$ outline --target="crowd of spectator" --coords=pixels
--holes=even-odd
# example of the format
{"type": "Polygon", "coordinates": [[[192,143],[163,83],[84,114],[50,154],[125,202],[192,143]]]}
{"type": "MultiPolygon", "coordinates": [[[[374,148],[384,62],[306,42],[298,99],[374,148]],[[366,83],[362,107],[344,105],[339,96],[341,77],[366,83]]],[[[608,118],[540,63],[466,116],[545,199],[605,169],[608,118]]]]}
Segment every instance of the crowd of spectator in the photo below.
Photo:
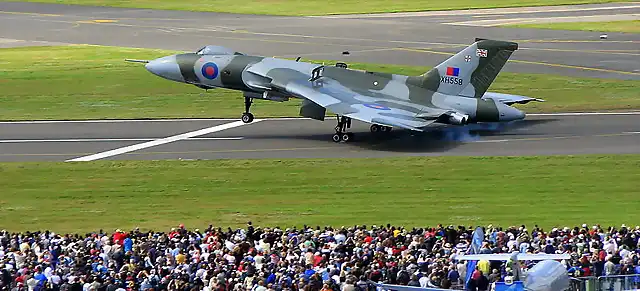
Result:
{"type": "MultiPolygon", "coordinates": [[[[509,265],[503,262],[480,262],[470,278],[472,283],[465,286],[466,262],[455,260],[453,255],[468,252],[474,227],[438,225],[426,228],[407,228],[388,225],[376,226],[279,228],[255,227],[249,222],[245,228],[234,229],[209,226],[205,229],[188,229],[181,225],[167,232],[141,231],[137,229],[126,232],[118,230],[110,234],[100,231],[83,235],[60,234],[49,231],[14,233],[0,231],[0,290],[120,291],[153,290],[215,291],[220,290],[309,290],[336,291],[375,290],[371,282],[413,286],[463,289],[470,286],[478,290],[487,290],[489,284],[510,278],[509,265]]],[[[529,229],[524,226],[504,228],[491,226],[484,227],[485,238],[479,253],[502,253],[516,251],[534,253],[571,253],[573,259],[563,261],[570,275],[577,277],[640,273],[638,258],[640,251],[640,228],[588,226],[556,228],[546,231],[535,226],[529,229]]]]}

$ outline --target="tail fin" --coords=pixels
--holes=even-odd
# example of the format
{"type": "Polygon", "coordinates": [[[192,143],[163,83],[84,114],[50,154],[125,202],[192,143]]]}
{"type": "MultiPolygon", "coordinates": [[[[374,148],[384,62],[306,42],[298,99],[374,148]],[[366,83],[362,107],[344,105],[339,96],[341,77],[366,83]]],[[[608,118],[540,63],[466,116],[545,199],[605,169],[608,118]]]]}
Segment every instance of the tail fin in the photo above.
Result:
{"type": "Polygon", "coordinates": [[[485,93],[513,52],[518,49],[518,44],[513,42],[481,39],[477,38],[475,42],[429,71],[421,76],[412,78],[420,78],[412,80],[425,88],[445,94],[479,98],[485,93]]]}

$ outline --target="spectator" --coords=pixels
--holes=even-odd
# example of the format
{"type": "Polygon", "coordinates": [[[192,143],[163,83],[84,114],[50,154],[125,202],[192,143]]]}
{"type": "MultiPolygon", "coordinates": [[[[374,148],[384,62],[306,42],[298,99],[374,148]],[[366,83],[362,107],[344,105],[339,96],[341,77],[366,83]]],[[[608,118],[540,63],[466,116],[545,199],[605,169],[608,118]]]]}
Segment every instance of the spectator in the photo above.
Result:
{"type": "MultiPolygon", "coordinates": [[[[101,231],[85,234],[58,234],[48,231],[18,233],[0,232],[0,286],[1,290],[58,291],[102,291],[193,290],[218,291],[225,290],[276,291],[285,290],[341,291],[371,290],[369,281],[423,287],[458,288],[466,283],[467,262],[454,260],[452,255],[464,253],[470,247],[473,227],[445,226],[414,228],[387,226],[318,227],[288,228],[261,228],[248,222],[246,229],[214,228],[188,230],[183,224],[166,232],[132,230],[127,232],[118,229],[110,235],[101,231]]],[[[525,226],[502,228],[491,225],[484,229],[486,236],[479,253],[502,253],[516,251],[535,253],[571,253],[574,259],[563,261],[572,276],[623,274],[639,274],[640,228],[588,226],[555,228],[547,232],[535,225],[530,232],[525,226]]],[[[468,285],[475,290],[487,290],[488,283],[511,279],[509,266],[505,262],[480,261],[468,285]]]]}

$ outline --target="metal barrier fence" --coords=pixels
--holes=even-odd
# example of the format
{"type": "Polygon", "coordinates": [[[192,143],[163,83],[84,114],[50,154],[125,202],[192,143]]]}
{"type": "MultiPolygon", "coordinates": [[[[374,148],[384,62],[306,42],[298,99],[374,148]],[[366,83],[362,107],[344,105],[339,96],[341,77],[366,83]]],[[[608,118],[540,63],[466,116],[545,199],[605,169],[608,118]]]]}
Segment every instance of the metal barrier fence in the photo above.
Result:
{"type": "Polygon", "coordinates": [[[587,277],[571,278],[569,291],[617,291],[640,290],[640,274],[635,275],[621,275],[613,276],[591,277],[587,277]]]}

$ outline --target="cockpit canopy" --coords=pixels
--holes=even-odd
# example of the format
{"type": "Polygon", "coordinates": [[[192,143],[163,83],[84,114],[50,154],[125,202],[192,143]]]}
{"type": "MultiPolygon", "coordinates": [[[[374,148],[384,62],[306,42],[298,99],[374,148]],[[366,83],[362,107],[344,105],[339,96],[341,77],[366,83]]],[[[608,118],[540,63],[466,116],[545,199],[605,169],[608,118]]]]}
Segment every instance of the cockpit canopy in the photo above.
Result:
{"type": "Polygon", "coordinates": [[[241,53],[237,52],[225,47],[219,46],[208,45],[200,49],[196,52],[196,54],[203,55],[244,55],[241,53]]]}

